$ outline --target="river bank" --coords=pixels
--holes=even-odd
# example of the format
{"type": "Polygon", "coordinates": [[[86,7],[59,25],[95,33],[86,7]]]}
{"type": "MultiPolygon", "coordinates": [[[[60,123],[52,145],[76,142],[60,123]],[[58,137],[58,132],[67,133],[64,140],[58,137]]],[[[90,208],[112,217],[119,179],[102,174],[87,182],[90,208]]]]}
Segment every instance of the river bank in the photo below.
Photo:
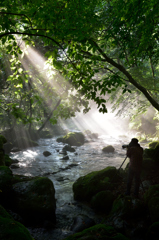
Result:
{"type": "MultiPolygon", "coordinates": [[[[22,151],[10,154],[11,159],[16,159],[20,162],[11,166],[14,174],[29,176],[46,176],[53,182],[55,187],[56,207],[56,211],[57,223],[54,229],[48,231],[48,230],[41,228],[30,228],[31,235],[37,240],[41,240],[45,239],[52,240],[61,240],[72,233],[70,230],[74,218],[80,214],[86,215],[92,219],[98,224],[101,220],[102,216],[97,214],[87,205],[74,201],[73,196],[72,185],[78,178],[87,174],[93,171],[97,171],[105,168],[108,166],[114,166],[119,169],[125,157],[125,150],[122,149],[122,145],[129,142],[130,140],[127,136],[123,136],[116,138],[102,135],[98,138],[86,143],[79,147],[75,147],[76,152],[68,152],[69,160],[63,160],[60,153],[64,145],[64,144],[56,142],[56,138],[44,139],[40,139],[38,142],[39,146],[22,151]],[[103,153],[102,148],[111,144],[115,149],[115,153],[103,153]],[[44,151],[48,151],[52,154],[46,157],[43,154],[44,151]]],[[[127,162],[124,163],[123,168],[126,166],[127,162]]],[[[124,189],[120,190],[124,192],[124,189]]]]}

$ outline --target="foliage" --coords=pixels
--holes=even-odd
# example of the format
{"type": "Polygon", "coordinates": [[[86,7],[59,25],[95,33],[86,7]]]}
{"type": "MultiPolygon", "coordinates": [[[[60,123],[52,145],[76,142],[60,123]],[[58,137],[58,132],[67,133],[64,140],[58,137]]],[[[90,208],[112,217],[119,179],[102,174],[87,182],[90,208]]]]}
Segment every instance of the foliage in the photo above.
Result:
{"type": "MultiPolygon", "coordinates": [[[[74,114],[74,112],[79,110],[78,107],[84,104],[88,111],[88,105],[84,99],[92,99],[97,105],[100,112],[107,112],[106,103],[107,95],[111,94],[113,103],[118,103],[115,107],[119,106],[122,101],[127,107],[131,105],[132,101],[128,100],[131,96],[135,96],[131,109],[135,106],[140,106],[138,112],[140,113],[146,110],[150,103],[155,109],[159,110],[158,96],[159,84],[158,73],[159,69],[158,64],[159,57],[158,44],[159,31],[158,1],[154,0],[145,2],[144,0],[115,0],[111,1],[103,0],[96,0],[87,1],[83,0],[71,1],[62,0],[48,1],[22,1],[21,6],[17,0],[13,1],[8,0],[2,2],[0,10],[1,19],[0,32],[0,38],[3,45],[5,44],[5,54],[10,54],[14,58],[19,54],[23,54],[17,43],[16,36],[20,36],[26,44],[34,44],[37,42],[43,45],[43,52],[48,59],[48,63],[58,70],[58,73],[66,79],[69,86],[65,83],[63,89],[66,94],[64,99],[68,98],[69,103],[66,102],[63,107],[59,105],[59,109],[66,109],[64,115],[67,117],[74,114]],[[72,94],[75,87],[80,95],[68,94],[68,87],[72,94]],[[70,105],[75,99],[76,104],[70,112],[70,105]]],[[[20,73],[24,71],[16,69],[14,64],[18,65],[20,63],[16,60],[12,66],[12,75],[4,84],[10,81],[11,83],[9,91],[14,88],[10,97],[16,96],[16,100],[21,97],[23,90],[30,102],[26,102],[34,108],[38,101],[43,106],[42,99],[35,93],[39,86],[34,84],[26,93],[26,85],[29,85],[29,76],[25,76],[25,80],[22,81],[20,73]],[[34,98],[38,98],[37,102],[34,98]]],[[[32,120],[32,115],[28,116],[27,111],[21,111],[21,105],[17,105],[15,100],[15,105],[9,112],[26,123],[32,120]]],[[[53,87],[53,92],[54,100],[60,99],[53,87]]],[[[43,84],[44,84],[39,76],[35,76],[43,84]]],[[[41,108],[39,108],[39,115],[41,115],[41,108]]],[[[9,100],[8,106],[12,103],[9,100]]],[[[29,74],[25,71],[24,75],[29,74]]]]}

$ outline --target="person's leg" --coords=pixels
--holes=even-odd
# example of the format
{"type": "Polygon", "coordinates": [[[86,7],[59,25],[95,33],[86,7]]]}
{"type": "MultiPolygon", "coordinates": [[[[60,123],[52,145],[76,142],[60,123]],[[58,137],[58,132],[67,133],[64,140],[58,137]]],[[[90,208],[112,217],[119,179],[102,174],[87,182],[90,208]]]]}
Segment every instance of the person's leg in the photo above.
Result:
{"type": "Polygon", "coordinates": [[[135,181],[134,192],[134,196],[137,197],[138,197],[140,184],[140,172],[135,172],[135,181]]]}
{"type": "Polygon", "coordinates": [[[130,192],[133,179],[134,175],[134,173],[131,168],[129,168],[128,175],[127,185],[127,189],[125,193],[125,195],[130,195],[130,192]]]}

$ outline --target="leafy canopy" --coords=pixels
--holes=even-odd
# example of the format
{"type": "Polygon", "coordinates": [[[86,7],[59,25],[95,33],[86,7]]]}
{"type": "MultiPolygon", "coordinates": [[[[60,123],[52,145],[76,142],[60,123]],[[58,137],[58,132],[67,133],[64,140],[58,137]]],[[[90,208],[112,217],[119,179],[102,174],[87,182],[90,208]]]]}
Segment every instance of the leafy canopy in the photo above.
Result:
{"type": "Polygon", "coordinates": [[[159,29],[158,0],[149,1],[139,0],[90,0],[64,1],[66,0],[44,1],[21,1],[21,6],[17,0],[13,1],[8,0],[2,3],[0,10],[1,19],[0,30],[0,38],[3,44],[8,44],[7,49],[12,55],[18,53],[12,49],[17,45],[15,36],[20,35],[27,44],[36,39],[41,39],[45,47],[49,49],[46,56],[51,64],[77,89],[79,93],[87,98],[96,101],[100,112],[106,112],[106,95],[116,93],[117,98],[112,98],[116,102],[120,101],[120,96],[124,96],[124,100],[131,94],[137,94],[137,98],[133,101],[145,106],[152,105],[155,109],[159,110],[159,101],[158,90],[159,86],[158,71],[159,69],[158,64],[159,56],[158,39],[159,29]]]}

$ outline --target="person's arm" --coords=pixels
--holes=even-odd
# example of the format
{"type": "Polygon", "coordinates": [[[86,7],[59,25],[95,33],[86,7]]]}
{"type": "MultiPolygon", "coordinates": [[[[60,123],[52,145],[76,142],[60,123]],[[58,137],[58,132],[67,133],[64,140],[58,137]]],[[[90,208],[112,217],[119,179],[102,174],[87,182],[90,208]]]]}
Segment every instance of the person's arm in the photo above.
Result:
{"type": "Polygon", "coordinates": [[[131,150],[130,147],[128,147],[126,155],[128,155],[126,156],[130,158],[131,154],[131,150]]]}

